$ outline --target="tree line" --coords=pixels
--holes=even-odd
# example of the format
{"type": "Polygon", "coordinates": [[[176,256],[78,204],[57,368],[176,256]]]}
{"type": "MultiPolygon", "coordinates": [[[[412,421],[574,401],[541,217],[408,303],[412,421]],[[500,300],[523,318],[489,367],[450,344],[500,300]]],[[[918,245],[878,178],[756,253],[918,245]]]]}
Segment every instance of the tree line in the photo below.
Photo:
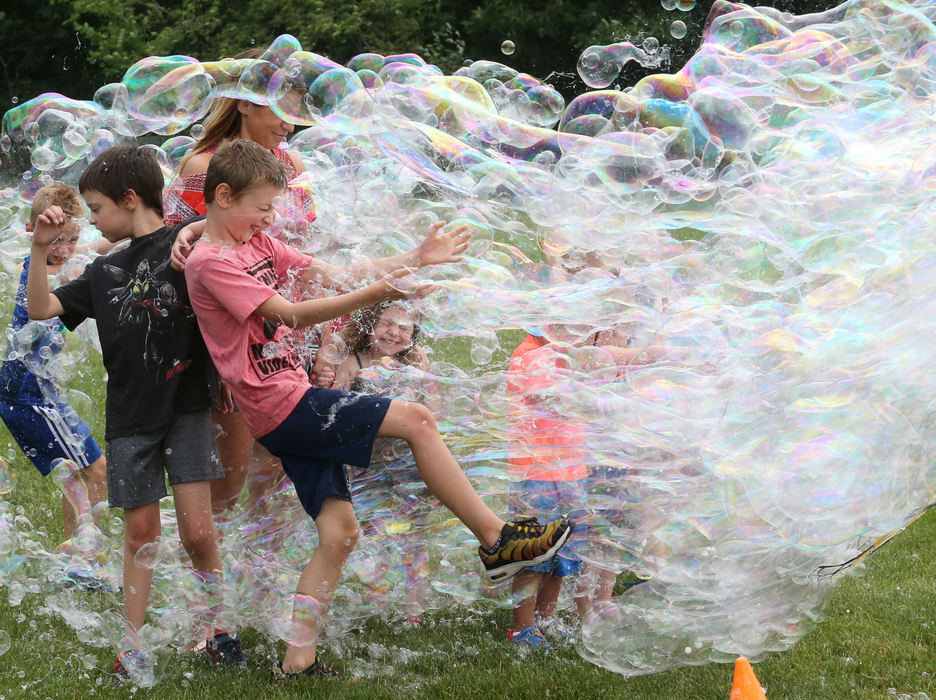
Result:
{"type": "MultiPolygon", "coordinates": [[[[417,53],[449,74],[468,60],[495,60],[550,82],[567,96],[584,90],[575,73],[576,59],[587,46],[631,39],[636,43],[652,35],[671,47],[672,61],[666,72],[676,70],[697,48],[711,0],[700,0],[690,11],[664,10],[659,0],[538,0],[483,0],[473,4],[450,0],[253,0],[244,4],[221,0],[40,0],[36,3],[9,3],[0,13],[0,112],[44,92],[59,92],[78,99],[90,99],[100,85],[118,81],[132,64],[145,56],[184,54],[208,61],[235,55],[248,48],[267,45],[284,32],[298,37],[304,49],[343,63],[358,53],[417,53]],[[689,27],[686,36],[677,40],[669,35],[669,25],[678,18],[689,27]],[[500,47],[508,40],[514,43],[514,53],[505,56],[500,47]]],[[[830,0],[770,0],[766,3],[797,14],[825,9],[833,4],[830,0]]],[[[650,71],[630,65],[620,79],[627,85],[650,71]]]]}

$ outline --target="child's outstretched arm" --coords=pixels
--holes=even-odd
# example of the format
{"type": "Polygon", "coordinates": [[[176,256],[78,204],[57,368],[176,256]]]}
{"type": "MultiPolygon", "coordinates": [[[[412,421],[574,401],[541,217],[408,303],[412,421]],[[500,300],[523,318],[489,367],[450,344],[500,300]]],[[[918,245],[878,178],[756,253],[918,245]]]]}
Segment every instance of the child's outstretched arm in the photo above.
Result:
{"type": "Polygon", "coordinates": [[[365,260],[343,267],[332,265],[316,258],[313,264],[302,276],[303,280],[316,286],[332,288],[342,291],[352,289],[362,282],[383,276],[403,267],[417,268],[425,266],[450,262],[459,262],[463,259],[461,255],[468,247],[472,234],[466,226],[460,226],[448,232],[441,232],[447,222],[441,221],[432,225],[420,245],[406,253],[389,257],[365,260]]]}
{"type": "Polygon", "coordinates": [[[52,206],[45,210],[37,219],[33,233],[31,249],[31,261],[35,264],[30,264],[27,280],[27,310],[31,319],[44,320],[64,314],[64,308],[58,298],[50,293],[46,271],[44,263],[47,258],[49,245],[63,234],[68,218],[60,207],[52,206]]]}
{"type": "Polygon", "coordinates": [[[406,298],[422,298],[434,290],[433,285],[409,282],[404,278],[412,272],[408,268],[395,271],[376,282],[351,292],[331,297],[313,299],[297,302],[290,302],[280,295],[275,294],[257,308],[255,312],[264,318],[276,321],[294,328],[305,327],[336,318],[358,309],[387,300],[394,300],[406,298]]]}
{"type": "Polygon", "coordinates": [[[599,346],[613,356],[618,365],[632,365],[649,364],[657,361],[668,352],[668,347],[657,344],[652,344],[645,347],[623,347],[612,345],[599,346]]]}

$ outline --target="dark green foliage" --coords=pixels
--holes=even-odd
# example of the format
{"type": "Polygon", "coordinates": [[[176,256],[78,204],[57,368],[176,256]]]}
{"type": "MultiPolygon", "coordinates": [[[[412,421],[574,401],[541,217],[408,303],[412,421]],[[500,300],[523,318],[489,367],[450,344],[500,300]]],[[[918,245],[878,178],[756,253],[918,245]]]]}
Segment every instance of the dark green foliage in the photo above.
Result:
{"type": "MultiPolygon", "coordinates": [[[[34,3],[7,3],[0,17],[0,112],[42,92],[51,91],[89,100],[98,86],[119,80],[136,60],[151,55],[185,54],[205,61],[231,56],[253,46],[264,46],[281,33],[294,34],[305,49],[344,63],[354,55],[368,51],[384,54],[414,52],[450,73],[468,59],[500,61],[551,82],[568,96],[584,91],[574,71],[578,55],[590,45],[653,36],[673,46],[673,62],[662,70],[670,72],[681,66],[697,47],[710,2],[702,2],[689,13],[662,10],[659,0],[637,0],[628,4],[606,0],[487,0],[474,4],[443,0],[255,0],[249,3],[211,0],[48,0],[34,3]],[[674,18],[684,20],[690,30],[685,38],[674,42],[667,33],[674,18]],[[504,57],[499,48],[507,38],[516,44],[516,53],[504,57]]],[[[766,3],[799,13],[821,10],[834,4],[829,0],[776,0],[766,3]]],[[[629,67],[621,77],[621,84],[630,84],[650,70],[629,67]]]]}

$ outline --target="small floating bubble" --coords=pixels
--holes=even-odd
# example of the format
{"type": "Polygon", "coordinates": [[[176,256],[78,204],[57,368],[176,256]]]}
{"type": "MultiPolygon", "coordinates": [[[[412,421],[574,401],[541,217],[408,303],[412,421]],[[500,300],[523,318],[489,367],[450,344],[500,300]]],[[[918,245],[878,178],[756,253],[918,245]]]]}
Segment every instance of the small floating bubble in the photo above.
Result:
{"type": "Polygon", "coordinates": [[[659,49],[659,40],[655,37],[646,37],[642,43],[642,47],[645,51],[649,53],[654,52],[659,49]]]}
{"type": "Polygon", "coordinates": [[[695,0],[676,0],[676,8],[683,12],[688,12],[694,9],[696,4],[695,0]]]}
{"type": "Polygon", "coordinates": [[[685,37],[687,30],[686,25],[682,20],[677,20],[671,23],[670,29],[670,33],[674,38],[679,39],[685,37]]]}
{"type": "Polygon", "coordinates": [[[661,4],[664,10],[669,11],[675,9],[676,5],[676,0],[661,0],[661,4]]]}
{"type": "Polygon", "coordinates": [[[515,51],[515,45],[513,41],[509,40],[505,40],[501,45],[501,52],[505,55],[512,55],[515,51]]]}
{"type": "Polygon", "coordinates": [[[191,137],[197,140],[201,140],[204,137],[206,130],[203,124],[197,123],[192,126],[190,130],[191,137]]]}

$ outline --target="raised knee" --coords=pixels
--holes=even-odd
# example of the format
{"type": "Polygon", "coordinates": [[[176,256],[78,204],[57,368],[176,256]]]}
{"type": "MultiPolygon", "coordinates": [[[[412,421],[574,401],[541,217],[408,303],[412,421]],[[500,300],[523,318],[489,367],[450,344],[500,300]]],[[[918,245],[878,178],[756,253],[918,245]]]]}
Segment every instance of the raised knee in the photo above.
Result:
{"type": "Polygon", "coordinates": [[[432,414],[425,405],[417,403],[409,403],[406,410],[410,413],[410,418],[413,431],[418,435],[428,436],[438,433],[438,427],[432,414]]]}

